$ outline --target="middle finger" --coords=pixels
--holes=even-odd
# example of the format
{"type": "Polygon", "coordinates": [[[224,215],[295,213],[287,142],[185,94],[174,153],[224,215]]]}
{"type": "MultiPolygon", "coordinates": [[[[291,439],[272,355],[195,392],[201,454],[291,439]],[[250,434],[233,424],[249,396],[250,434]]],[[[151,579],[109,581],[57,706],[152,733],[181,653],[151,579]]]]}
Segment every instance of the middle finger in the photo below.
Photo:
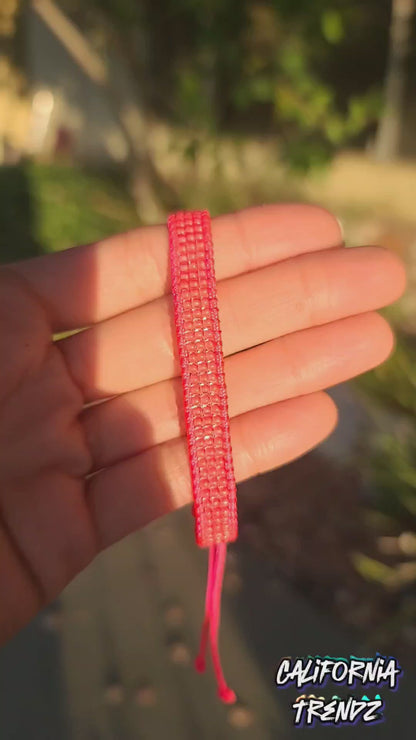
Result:
{"type": "MultiPolygon", "coordinates": [[[[373,310],[394,301],[401,292],[403,268],[399,260],[389,251],[375,247],[363,247],[347,250],[341,249],[304,255],[240,276],[218,282],[218,300],[222,331],[224,354],[228,355],[292,332],[323,324],[351,315],[373,310]]],[[[72,376],[83,391],[86,402],[123,393],[179,375],[180,370],[174,335],[172,296],[169,295],[137,309],[132,310],[58,342],[67,362],[72,376]]]]}

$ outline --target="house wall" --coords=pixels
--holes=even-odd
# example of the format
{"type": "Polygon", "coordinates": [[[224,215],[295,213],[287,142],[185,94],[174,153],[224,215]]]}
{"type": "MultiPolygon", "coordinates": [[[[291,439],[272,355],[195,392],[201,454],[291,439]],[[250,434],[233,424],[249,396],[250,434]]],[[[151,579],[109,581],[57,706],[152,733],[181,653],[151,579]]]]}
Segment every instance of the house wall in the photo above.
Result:
{"type": "MultiPolygon", "coordinates": [[[[26,20],[26,67],[32,91],[47,90],[53,94],[53,107],[50,113],[50,119],[42,145],[42,153],[53,153],[57,143],[65,141],[76,159],[87,162],[104,163],[113,160],[120,161],[126,157],[127,149],[123,135],[117,124],[103,90],[87,76],[66,50],[61,43],[33,10],[28,10],[26,20]]],[[[33,130],[29,135],[29,141],[33,139],[33,130]]]]}

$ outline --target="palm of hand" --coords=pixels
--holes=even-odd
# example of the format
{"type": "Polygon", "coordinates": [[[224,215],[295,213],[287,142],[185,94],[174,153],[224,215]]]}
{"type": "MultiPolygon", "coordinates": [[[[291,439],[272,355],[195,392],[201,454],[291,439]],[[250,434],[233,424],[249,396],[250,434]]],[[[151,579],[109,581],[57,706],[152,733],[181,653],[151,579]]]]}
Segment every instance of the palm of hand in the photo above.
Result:
{"type": "Polygon", "coordinates": [[[27,286],[11,272],[5,271],[1,278],[1,341],[5,360],[2,364],[0,402],[0,554],[0,588],[2,608],[0,612],[0,635],[8,637],[44,604],[55,598],[71,577],[88,563],[98,549],[85,496],[85,476],[90,468],[91,460],[79,416],[83,406],[82,394],[70,377],[61,352],[52,341],[52,331],[43,308],[27,286]]]}

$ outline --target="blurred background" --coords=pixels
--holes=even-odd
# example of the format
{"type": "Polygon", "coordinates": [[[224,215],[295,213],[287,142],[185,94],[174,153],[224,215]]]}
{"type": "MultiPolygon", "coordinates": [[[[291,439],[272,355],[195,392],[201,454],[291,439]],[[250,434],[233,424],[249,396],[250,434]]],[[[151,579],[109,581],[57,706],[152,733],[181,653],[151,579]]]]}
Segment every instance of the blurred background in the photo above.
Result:
{"type": "MultiPolygon", "coordinates": [[[[399,253],[407,264],[409,283],[405,298],[386,312],[398,337],[395,354],[380,368],[331,391],[340,409],[340,424],[330,439],[304,458],[240,486],[241,538],[231,550],[225,583],[222,641],[226,673],[239,695],[238,705],[227,709],[217,702],[212,677],[194,676],[192,665],[203,605],[206,557],[195,549],[190,511],[179,512],[121,543],[102,556],[66,590],[60,602],[49,608],[0,652],[0,740],[128,740],[132,738],[289,738],[293,736],[290,694],[273,686],[276,667],[284,655],[330,654],[335,656],[389,654],[399,658],[405,671],[399,692],[386,698],[386,723],[371,729],[359,726],[346,730],[352,738],[369,732],[384,737],[414,738],[415,708],[416,594],[416,0],[59,0],[0,0],[0,254],[2,263],[66,248],[160,219],[176,208],[209,208],[213,215],[249,205],[286,200],[317,202],[333,210],[343,223],[347,247],[375,242],[399,253]]],[[[331,736],[332,729],[316,727],[313,736],[331,736]]]]}

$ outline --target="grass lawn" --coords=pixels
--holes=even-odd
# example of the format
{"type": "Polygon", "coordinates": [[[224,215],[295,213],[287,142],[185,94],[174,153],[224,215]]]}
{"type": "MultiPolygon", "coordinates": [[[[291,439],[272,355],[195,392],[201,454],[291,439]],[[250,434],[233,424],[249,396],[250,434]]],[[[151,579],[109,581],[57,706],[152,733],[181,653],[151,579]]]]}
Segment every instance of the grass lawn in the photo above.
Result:
{"type": "Polygon", "coordinates": [[[64,165],[45,165],[28,163],[0,168],[0,261],[4,263],[59,250],[96,240],[138,225],[134,205],[120,181],[109,175],[96,175],[64,165]]]}

